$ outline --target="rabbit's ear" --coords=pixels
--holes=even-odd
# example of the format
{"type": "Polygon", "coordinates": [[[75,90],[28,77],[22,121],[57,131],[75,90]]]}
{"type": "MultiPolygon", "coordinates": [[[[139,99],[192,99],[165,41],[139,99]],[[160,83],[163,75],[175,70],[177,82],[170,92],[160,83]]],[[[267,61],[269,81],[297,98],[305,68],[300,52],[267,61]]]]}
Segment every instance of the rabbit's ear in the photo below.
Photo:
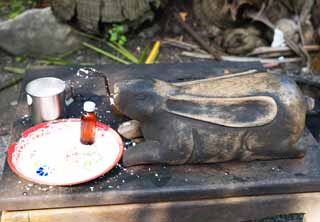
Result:
{"type": "Polygon", "coordinates": [[[256,96],[232,98],[219,98],[205,97],[190,95],[179,95],[177,96],[170,96],[167,101],[164,108],[169,112],[177,115],[224,126],[231,127],[250,127],[261,126],[270,123],[275,117],[277,113],[277,105],[274,99],[268,96],[256,96]]]}

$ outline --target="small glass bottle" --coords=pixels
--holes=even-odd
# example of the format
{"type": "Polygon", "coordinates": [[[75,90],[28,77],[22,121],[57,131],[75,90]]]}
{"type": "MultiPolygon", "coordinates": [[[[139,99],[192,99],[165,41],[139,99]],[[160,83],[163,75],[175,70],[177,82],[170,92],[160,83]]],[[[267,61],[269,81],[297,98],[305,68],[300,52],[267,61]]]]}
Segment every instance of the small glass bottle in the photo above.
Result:
{"type": "Polygon", "coordinates": [[[95,140],[96,126],[96,120],[95,107],[95,103],[90,101],[86,101],[83,106],[83,113],[81,116],[81,131],[80,140],[82,144],[89,145],[93,144],[95,140]]]}

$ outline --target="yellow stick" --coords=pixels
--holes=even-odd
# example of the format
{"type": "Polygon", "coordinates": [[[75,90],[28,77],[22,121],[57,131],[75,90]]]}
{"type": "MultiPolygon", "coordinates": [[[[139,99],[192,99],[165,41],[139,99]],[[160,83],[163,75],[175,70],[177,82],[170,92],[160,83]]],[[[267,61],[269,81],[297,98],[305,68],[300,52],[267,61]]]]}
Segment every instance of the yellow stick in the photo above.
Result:
{"type": "Polygon", "coordinates": [[[160,41],[156,41],[156,42],[153,47],[148,57],[145,62],[145,64],[150,64],[154,63],[154,61],[156,57],[158,54],[160,46],[160,41]]]}

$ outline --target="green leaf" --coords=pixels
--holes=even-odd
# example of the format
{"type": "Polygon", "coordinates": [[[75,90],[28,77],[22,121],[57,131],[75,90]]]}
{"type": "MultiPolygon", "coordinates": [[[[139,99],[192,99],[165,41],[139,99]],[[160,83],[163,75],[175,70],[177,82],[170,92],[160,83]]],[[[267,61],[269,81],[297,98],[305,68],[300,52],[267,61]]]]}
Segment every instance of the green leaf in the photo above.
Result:
{"type": "Polygon", "coordinates": [[[96,36],[83,32],[80,31],[75,29],[72,29],[73,32],[75,32],[80,35],[86,38],[97,41],[101,42],[105,42],[105,40],[96,36]]]}
{"type": "Polygon", "coordinates": [[[12,19],[14,18],[21,13],[24,9],[24,5],[22,0],[16,0],[12,1],[10,5],[11,11],[9,15],[9,18],[12,19]]]}
{"type": "Polygon", "coordinates": [[[120,40],[119,38],[118,44],[122,46],[127,42],[127,37],[125,35],[121,35],[120,40]]]}
{"type": "Polygon", "coordinates": [[[153,2],[155,7],[158,8],[159,8],[161,4],[161,0],[156,0],[153,2]]]}
{"type": "Polygon", "coordinates": [[[112,54],[101,49],[96,47],[95,46],[85,42],[82,42],[82,45],[90,49],[107,57],[111,59],[119,62],[125,64],[129,64],[131,63],[118,57],[113,55],[112,54]]]}
{"type": "Polygon", "coordinates": [[[39,63],[49,65],[75,65],[74,63],[60,59],[54,58],[50,58],[46,59],[38,60],[39,63]]]}
{"type": "Polygon", "coordinates": [[[58,57],[58,58],[62,59],[69,56],[73,54],[79,50],[80,50],[81,47],[77,47],[79,48],[75,48],[68,51],[58,57]]]}
{"type": "Polygon", "coordinates": [[[116,42],[118,38],[118,34],[114,32],[112,32],[110,36],[110,39],[108,39],[112,42],[116,42]]]}
{"type": "Polygon", "coordinates": [[[118,33],[123,33],[124,31],[124,26],[122,25],[116,25],[115,27],[115,31],[118,33]]]}
{"type": "Polygon", "coordinates": [[[16,62],[21,62],[25,60],[25,57],[23,56],[16,56],[15,59],[16,62]]]}
{"type": "Polygon", "coordinates": [[[125,32],[125,26],[123,25],[114,24],[113,23],[112,28],[109,29],[108,32],[109,41],[112,42],[116,43],[116,42],[120,44],[124,44],[127,40],[125,35],[121,35],[125,32]]]}
{"type": "Polygon", "coordinates": [[[107,43],[108,46],[115,50],[119,53],[125,57],[133,63],[138,63],[138,59],[131,53],[122,46],[118,44],[109,42],[110,43],[107,43]]]}
{"type": "Polygon", "coordinates": [[[13,73],[22,75],[23,74],[26,72],[26,69],[22,68],[15,67],[5,66],[4,69],[6,71],[11,72],[13,73]]]}
{"type": "Polygon", "coordinates": [[[144,64],[145,61],[148,55],[149,49],[150,49],[150,45],[147,45],[144,49],[139,58],[138,64],[144,64]]]}
{"type": "Polygon", "coordinates": [[[3,13],[4,4],[3,4],[2,0],[0,0],[0,15],[4,14],[3,13]]]}
{"type": "Polygon", "coordinates": [[[12,12],[9,14],[9,18],[12,19],[16,17],[16,16],[20,14],[20,11],[15,11],[17,12],[12,12]]]}

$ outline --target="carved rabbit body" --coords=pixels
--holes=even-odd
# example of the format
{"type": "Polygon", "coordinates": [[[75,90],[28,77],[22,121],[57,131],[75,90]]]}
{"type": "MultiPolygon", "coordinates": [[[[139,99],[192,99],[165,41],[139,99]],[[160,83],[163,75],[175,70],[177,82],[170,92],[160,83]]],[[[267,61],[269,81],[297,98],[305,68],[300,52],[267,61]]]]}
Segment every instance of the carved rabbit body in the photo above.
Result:
{"type": "Polygon", "coordinates": [[[303,156],[305,151],[295,145],[303,132],[306,112],[303,97],[297,86],[285,76],[280,76],[267,73],[254,73],[252,74],[237,74],[217,77],[201,80],[179,83],[169,83],[158,80],[130,80],[114,84],[115,104],[118,109],[131,118],[141,122],[142,132],[146,141],[127,150],[124,154],[123,162],[127,166],[142,164],[164,163],[169,164],[202,163],[212,163],[233,160],[240,160],[247,161],[257,159],[266,159],[303,156]]]}

